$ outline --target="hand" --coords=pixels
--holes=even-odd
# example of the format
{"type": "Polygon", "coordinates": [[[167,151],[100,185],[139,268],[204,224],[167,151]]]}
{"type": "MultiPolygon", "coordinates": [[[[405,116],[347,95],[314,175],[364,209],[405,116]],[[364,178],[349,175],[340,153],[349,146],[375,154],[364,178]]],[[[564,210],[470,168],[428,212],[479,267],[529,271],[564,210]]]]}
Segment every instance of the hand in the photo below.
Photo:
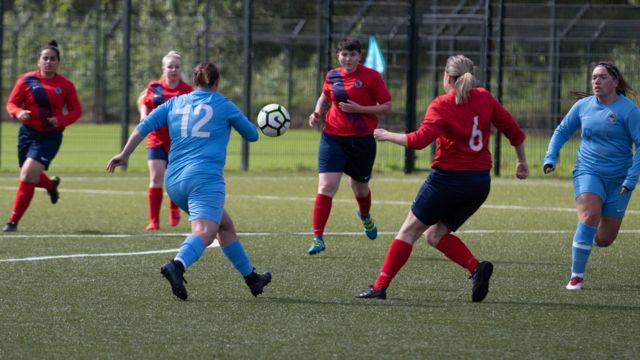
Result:
{"type": "Polygon", "coordinates": [[[18,113],[17,119],[22,122],[23,122],[30,119],[30,117],[31,111],[27,110],[22,110],[22,111],[18,113]]]}
{"type": "Polygon", "coordinates": [[[47,120],[54,128],[58,126],[58,122],[57,118],[53,117],[49,117],[48,119],[47,117],[47,120]]]}
{"type": "Polygon", "coordinates": [[[313,112],[313,113],[309,115],[308,122],[310,127],[312,127],[316,125],[320,120],[320,117],[318,113],[317,112],[313,112]]]}
{"type": "Polygon", "coordinates": [[[625,186],[622,186],[620,193],[621,194],[623,194],[627,192],[630,192],[631,190],[625,186]]]}
{"type": "Polygon", "coordinates": [[[548,174],[554,171],[555,170],[555,166],[551,164],[544,164],[543,170],[544,174],[548,174]]]}
{"type": "Polygon", "coordinates": [[[347,102],[341,102],[338,104],[341,110],[346,113],[362,113],[362,107],[357,103],[352,100],[347,100],[347,102]]]}
{"type": "Polygon", "coordinates": [[[113,173],[116,167],[126,164],[127,160],[127,156],[126,158],[122,153],[120,153],[116,155],[108,162],[106,169],[109,173],[113,173]]]}
{"type": "Polygon", "coordinates": [[[525,162],[517,162],[516,165],[516,177],[519,179],[526,179],[529,175],[528,164],[525,162]]]}
{"type": "Polygon", "coordinates": [[[384,141],[388,140],[388,137],[389,131],[385,130],[387,129],[378,128],[374,130],[373,135],[376,140],[380,141],[384,141]]]}

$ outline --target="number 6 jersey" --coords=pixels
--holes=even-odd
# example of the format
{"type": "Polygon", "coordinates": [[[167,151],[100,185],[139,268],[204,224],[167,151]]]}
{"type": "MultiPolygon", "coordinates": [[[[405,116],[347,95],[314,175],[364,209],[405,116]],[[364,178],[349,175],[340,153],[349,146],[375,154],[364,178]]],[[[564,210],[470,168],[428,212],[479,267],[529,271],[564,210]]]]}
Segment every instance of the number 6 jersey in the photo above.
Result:
{"type": "Polygon", "coordinates": [[[431,167],[443,170],[476,171],[491,169],[492,164],[491,154],[488,147],[492,124],[509,139],[511,145],[516,146],[520,145],[526,137],[509,112],[485,88],[475,88],[470,90],[467,103],[455,104],[455,91],[436,98],[429,106],[419,129],[406,135],[408,148],[420,150],[436,140],[437,148],[431,167]]]}

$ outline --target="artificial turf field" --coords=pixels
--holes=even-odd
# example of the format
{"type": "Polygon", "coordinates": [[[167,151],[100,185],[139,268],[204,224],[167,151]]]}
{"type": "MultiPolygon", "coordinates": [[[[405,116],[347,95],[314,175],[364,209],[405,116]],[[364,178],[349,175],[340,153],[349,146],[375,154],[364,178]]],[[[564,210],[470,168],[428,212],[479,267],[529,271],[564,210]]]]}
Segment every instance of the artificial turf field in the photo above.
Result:
{"type": "MultiPolygon", "coordinates": [[[[218,248],[211,248],[185,274],[190,298],[185,302],[174,297],[158,268],[173,256],[189,230],[185,215],[177,228],[167,226],[168,206],[163,204],[161,230],[152,234],[143,230],[147,222],[146,174],[62,174],[60,203],[51,206],[45,192],[38,191],[16,234],[0,233],[0,359],[73,358],[187,359],[204,358],[270,359],[435,358],[526,358],[565,359],[640,358],[640,279],[637,275],[640,255],[640,199],[632,198],[621,232],[613,247],[593,250],[584,290],[572,293],[564,289],[570,270],[571,241],[576,219],[570,179],[494,179],[489,200],[457,233],[480,259],[493,261],[495,269],[489,294],[483,303],[471,303],[469,274],[422,241],[417,244],[411,257],[388,290],[388,300],[360,300],[352,296],[374,282],[387,249],[425,175],[376,176],[371,183],[374,201],[372,211],[381,232],[376,241],[367,240],[355,215],[356,204],[345,180],[337,194],[325,237],[328,250],[312,257],[305,254],[310,243],[311,212],[318,179],[312,174],[231,173],[227,175],[227,206],[244,245],[258,271],[271,270],[274,279],[261,296],[254,298],[218,248]]],[[[0,177],[0,209],[8,218],[17,182],[17,173],[3,173],[0,177]]]]}

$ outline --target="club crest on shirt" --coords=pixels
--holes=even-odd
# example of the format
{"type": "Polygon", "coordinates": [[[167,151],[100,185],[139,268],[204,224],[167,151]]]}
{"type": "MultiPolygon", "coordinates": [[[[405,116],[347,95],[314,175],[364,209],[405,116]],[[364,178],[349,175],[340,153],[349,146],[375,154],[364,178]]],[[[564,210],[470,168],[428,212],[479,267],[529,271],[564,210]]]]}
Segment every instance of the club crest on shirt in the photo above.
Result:
{"type": "Polygon", "coordinates": [[[58,86],[54,88],[54,92],[57,94],[61,94],[62,93],[62,89],[58,86]]]}
{"type": "Polygon", "coordinates": [[[361,88],[363,85],[362,81],[357,79],[356,81],[355,79],[354,86],[357,88],[361,88]]]}
{"type": "Polygon", "coordinates": [[[617,120],[617,116],[614,112],[610,112],[607,116],[607,119],[610,124],[616,124],[617,120]]]}

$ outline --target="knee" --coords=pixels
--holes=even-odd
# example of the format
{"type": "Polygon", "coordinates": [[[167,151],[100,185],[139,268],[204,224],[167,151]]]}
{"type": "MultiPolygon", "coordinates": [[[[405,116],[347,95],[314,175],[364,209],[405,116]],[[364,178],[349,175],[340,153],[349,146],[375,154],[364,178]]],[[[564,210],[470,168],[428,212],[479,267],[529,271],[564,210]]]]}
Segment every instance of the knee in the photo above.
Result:
{"type": "Polygon", "coordinates": [[[318,188],[318,193],[331,197],[333,197],[337,191],[339,185],[330,183],[323,183],[325,184],[320,184],[318,188]]]}
{"type": "Polygon", "coordinates": [[[214,236],[211,232],[204,229],[200,229],[202,230],[192,230],[192,235],[198,236],[202,241],[204,243],[205,247],[207,247],[211,245],[215,239],[215,234],[214,236]]]}
{"type": "Polygon", "coordinates": [[[369,188],[368,187],[363,189],[363,188],[358,187],[354,187],[353,190],[354,193],[357,198],[364,198],[368,196],[370,192],[369,188]]]}
{"type": "Polygon", "coordinates": [[[599,225],[601,216],[599,211],[584,211],[579,214],[579,220],[580,222],[589,226],[596,227],[599,225]]]}
{"type": "Polygon", "coordinates": [[[428,231],[424,233],[424,236],[429,245],[435,248],[436,248],[439,242],[442,237],[442,234],[438,234],[437,232],[433,231],[428,231]]]}
{"type": "Polygon", "coordinates": [[[39,176],[37,176],[37,177],[31,174],[27,173],[28,174],[20,174],[19,179],[20,182],[25,182],[34,184],[38,184],[39,180],[39,176]]]}
{"type": "Polygon", "coordinates": [[[361,198],[368,196],[370,192],[370,189],[368,183],[361,183],[351,179],[350,182],[350,186],[353,192],[356,197],[361,198]]]}
{"type": "Polygon", "coordinates": [[[161,188],[163,185],[163,176],[153,172],[151,172],[150,175],[150,187],[155,188],[161,188]]]}
{"type": "Polygon", "coordinates": [[[612,245],[615,239],[616,238],[611,237],[601,236],[596,236],[595,240],[595,244],[599,247],[608,247],[612,245]]]}

